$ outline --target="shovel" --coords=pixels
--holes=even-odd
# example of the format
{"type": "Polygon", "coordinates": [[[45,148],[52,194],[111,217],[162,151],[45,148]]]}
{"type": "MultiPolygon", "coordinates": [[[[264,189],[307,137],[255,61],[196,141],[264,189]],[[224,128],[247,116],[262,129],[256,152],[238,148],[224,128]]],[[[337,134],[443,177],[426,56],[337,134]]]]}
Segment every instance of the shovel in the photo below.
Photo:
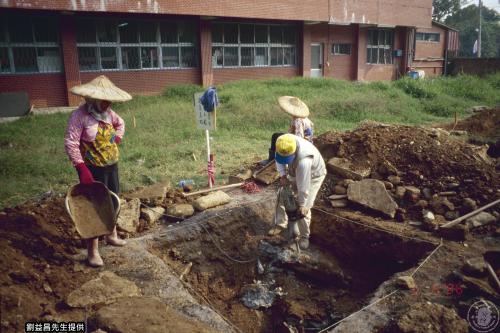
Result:
{"type": "Polygon", "coordinates": [[[120,211],[120,200],[118,196],[107,188],[103,183],[97,182],[90,184],[78,184],[71,187],[68,191],[65,202],[66,209],[72,220],[79,235],[84,239],[94,238],[109,234],[113,231],[120,211]]]}

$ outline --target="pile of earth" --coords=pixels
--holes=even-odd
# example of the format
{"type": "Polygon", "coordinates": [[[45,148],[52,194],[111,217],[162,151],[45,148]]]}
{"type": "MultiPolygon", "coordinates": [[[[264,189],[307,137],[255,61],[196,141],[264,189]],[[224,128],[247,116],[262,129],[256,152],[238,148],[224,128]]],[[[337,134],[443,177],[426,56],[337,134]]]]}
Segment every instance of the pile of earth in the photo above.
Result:
{"type": "Polygon", "coordinates": [[[12,208],[8,208],[0,213],[0,276],[0,289],[1,299],[0,310],[2,314],[0,332],[23,332],[25,323],[37,321],[68,321],[81,322],[85,315],[83,310],[71,309],[62,302],[70,292],[97,274],[95,270],[86,267],[85,263],[73,260],[75,255],[84,245],[73,226],[68,215],[64,212],[64,202],[62,198],[52,197],[41,201],[28,203],[12,208]]]}
{"type": "Polygon", "coordinates": [[[448,124],[441,126],[447,130],[451,130],[466,131],[468,139],[471,143],[482,144],[489,144],[488,154],[493,157],[497,158],[500,157],[500,107],[494,108],[478,109],[471,117],[461,120],[456,123],[448,124]]]}
{"type": "MultiPolygon", "coordinates": [[[[498,175],[498,161],[486,155],[485,147],[480,147],[458,140],[443,129],[433,128],[391,125],[365,122],[356,130],[345,132],[328,132],[318,137],[314,142],[327,162],[333,157],[347,159],[354,167],[369,170],[368,178],[382,180],[400,207],[399,214],[401,220],[422,218],[422,209],[428,209],[451,220],[476,208],[496,200],[499,196],[500,177],[498,175]],[[415,195],[408,195],[405,190],[410,187],[415,195]]],[[[327,182],[327,186],[346,185],[345,180],[334,179],[327,182]]],[[[334,192],[334,188],[325,189],[325,196],[334,192]]]]}

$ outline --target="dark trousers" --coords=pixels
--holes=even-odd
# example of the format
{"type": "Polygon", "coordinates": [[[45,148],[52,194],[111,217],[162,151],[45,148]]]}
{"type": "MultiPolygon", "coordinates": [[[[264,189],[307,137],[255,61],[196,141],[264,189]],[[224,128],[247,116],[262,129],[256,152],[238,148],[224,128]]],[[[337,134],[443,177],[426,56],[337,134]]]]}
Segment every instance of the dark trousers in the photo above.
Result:
{"type": "Polygon", "coordinates": [[[275,157],[276,146],[276,142],[278,137],[284,134],[285,133],[275,133],[272,135],[271,142],[271,147],[269,150],[269,160],[273,160],[275,157]]]}
{"type": "Polygon", "coordinates": [[[119,186],[118,163],[109,166],[101,167],[87,165],[95,181],[103,182],[107,188],[114,193],[118,194],[120,189],[119,186]]]}

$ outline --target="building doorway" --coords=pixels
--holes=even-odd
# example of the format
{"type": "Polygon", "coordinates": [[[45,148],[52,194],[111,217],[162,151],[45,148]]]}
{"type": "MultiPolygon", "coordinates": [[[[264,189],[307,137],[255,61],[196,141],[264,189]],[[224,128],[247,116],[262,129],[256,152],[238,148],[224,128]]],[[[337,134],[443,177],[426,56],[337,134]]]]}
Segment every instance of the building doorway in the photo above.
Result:
{"type": "Polygon", "coordinates": [[[322,77],[323,75],[323,45],[318,43],[314,44],[311,44],[311,77],[322,77]]]}

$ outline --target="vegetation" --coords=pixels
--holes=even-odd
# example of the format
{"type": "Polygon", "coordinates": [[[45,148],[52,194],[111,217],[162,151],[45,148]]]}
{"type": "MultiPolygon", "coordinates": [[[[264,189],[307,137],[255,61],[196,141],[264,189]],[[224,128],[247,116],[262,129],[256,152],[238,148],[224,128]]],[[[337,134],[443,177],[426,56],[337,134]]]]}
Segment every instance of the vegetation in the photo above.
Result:
{"type": "MultiPolygon", "coordinates": [[[[297,95],[308,104],[315,127],[315,136],[330,130],[348,130],[356,127],[359,122],[366,119],[390,123],[420,124],[450,121],[457,112],[461,116],[465,116],[469,107],[476,105],[500,105],[500,73],[484,78],[470,76],[444,77],[419,81],[407,79],[391,82],[356,83],[331,79],[311,79],[307,78],[277,79],[262,81],[244,81],[218,86],[220,105],[217,111],[217,130],[211,133],[211,147],[216,156],[216,166],[218,183],[230,173],[241,167],[266,158],[272,133],[287,130],[290,118],[279,110],[276,100],[281,95],[297,95]]],[[[206,185],[206,148],[204,132],[195,127],[192,93],[203,89],[195,84],[168,88],[161,96],[138,96],[128,103],[116,104],[113,108],[124,118],[127,127],[125,136],[120,148],[120,173],[122,190],[126,191],[138,186],[159,181],[170,181],[173,185],[182,179],[194,179],[199,186],[206,185]]],[[[65,192],[69,184],[77,182],[78,178],[64,151],[63,140],[68,114],[29,117],[15,122],[0,125],[0,207],[15,205],[27,199],[36,197],[47,191],[65,192]]]]}

